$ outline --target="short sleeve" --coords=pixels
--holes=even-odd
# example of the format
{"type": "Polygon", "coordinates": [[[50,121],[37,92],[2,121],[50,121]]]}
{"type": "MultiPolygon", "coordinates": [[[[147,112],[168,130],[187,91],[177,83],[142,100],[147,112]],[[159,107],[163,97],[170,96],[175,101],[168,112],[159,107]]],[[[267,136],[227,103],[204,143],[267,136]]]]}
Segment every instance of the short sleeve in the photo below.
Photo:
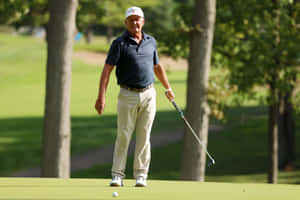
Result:
{"type": "Polygon", "coordinates": [[[113,65],[114,66],[118,63],[120,56],[120,42],[119,42],[116,40],[114,40],[111,46],[105,62],[107,64],[113,65]]]}

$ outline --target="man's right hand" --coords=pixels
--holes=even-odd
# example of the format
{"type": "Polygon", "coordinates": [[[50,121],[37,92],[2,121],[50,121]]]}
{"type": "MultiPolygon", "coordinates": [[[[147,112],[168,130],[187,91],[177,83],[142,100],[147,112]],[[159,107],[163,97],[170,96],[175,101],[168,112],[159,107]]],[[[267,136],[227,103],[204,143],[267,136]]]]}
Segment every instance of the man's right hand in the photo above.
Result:
{"type": "Polygon", "coordinates": [[[97,111],[100,116],[103,112],[105,107],[105,103],[99,99],[96,100],[95,108],[97,111]]]}
{"type": "Polygon", "coordinates": [[[105,107],[105,97],[106,89],[108,85],[110,74],[114,67],[114,66],[107,64],[105,64],[102,72],[100,80],[98,96],[96,101],[95,108],[100,116],[103,112],[105,107]]]}

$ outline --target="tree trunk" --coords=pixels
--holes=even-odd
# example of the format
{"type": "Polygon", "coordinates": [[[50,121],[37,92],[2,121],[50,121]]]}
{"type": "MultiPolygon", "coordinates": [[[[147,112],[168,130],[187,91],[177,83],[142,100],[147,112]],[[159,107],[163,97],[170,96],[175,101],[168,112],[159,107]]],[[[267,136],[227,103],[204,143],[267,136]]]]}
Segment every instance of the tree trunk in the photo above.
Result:
{"type": "MultiPolygon", "coordinates": [[[[284,112],[280,122],[279,137],[279,168],[284,170],[286,171],[293,170],[294,168],[293,163],[296,159],[295,152],[295,126],[294,111],[294,107],[291,101],[296,90],[296,89],[295,85],[291,85],[291,86],[284,95],[284,112]]],[[[293,3],[288,6],[289,15],[292,19],[294,15],[295,17],[296,11],[296,4],[300,2],[299,0],[294,0],[293,3]]],[[[296,73],[295,73],[290,77],[287,78],[292,81],[290,82],[296,83],[297,79],[296,73]]]]}
{"type": "Polygon", "coordinates": [[[278,175],[278,147],[279,121],[280,113],[282,106],[282,99],[279,95],[278,82],[277,78],[279,73],[280,63],[278,53],[279,55],[280,32],[279,33],[280,27],[280,11],[279,4],[278,0],[272,0],[272,12],[274,15],[275,26],[273,32],[274,36],[273,49],[274,54],[273,57],[274,61],[274,65],[271,72],[270,89],[270,97],[269,120],[269,149],[269,162],[268,179],[268,183],[272,183],[276,184],[278,175]]]}
{"type": "MultiPolygon", "coordinates": [[[[278,130],[278,166],[280,169],[284,167],[286,164],[287,153],[286,136],[285,138],[286,131],[285,126],[287,125],[285,122],[285,102],[282,102],[284,103],[280,105],[279,113],[278,130]]],[[[280,94],[278,98],[282,98],[280,94]]]]}
{"type": "Polygon", "coordinates": [[[205,151],[207,144],[207,140],[209,121],[209,107],[207,101],[207,94],[208,82],[210,67],[211,52],[213,39],[214,27],[216,11],[216,0],[195,0],[195,7],[193,19],[193,25],[194,29],[191,33],[189,65],[188,79],[187,102],[187,111],[186,116],[197,134],[204,145],[204,147],[198,144],[193,135],[190,133],[188,128],[185,129],[184,140],[184,148],[182,158],[182,162],[181,175],[184,180],[188,180],[205,181],[205,171],[206,155],[205,151]]]}
{"type": "Polygon", "coordinates": [[[90,24],[85,31],[84,33],[84,37],[87,44],[91,44],[93,35],[92,27],[90,24]]]}
{"type": "Polygon", "coordinates": [[[107,38],[107,43],[110,44],[113,37],[113,28],[111,26],[107,26],[106,34],[107,38]]]}
{"type": "Polygon", "coordinates": [[[286,147],[287,145],[286,152],[287,150],[286,161],[286,165],[288,165],[294,162],[296,158],[295,151],[295,127],[294,112],[294,108],[292,102],[291,104],[292,92],[289,92],[285,97],[284,103],[285,107],[284,114],[284,127],[286,131],[285,130],[286,147]]]}
{"type": "Polygon", "coordinates": [[[43,136],[43,149],[41,167],[41,177],[53,177],[70,178],[70,140],[71,136],[70,123],[70,100],[72,51],[73,43],[75,36],[75,20],[77,4],[77,0],[49,0],[50,18],[48,28],[47,40],[48,46],[47,69],[46,91],[45,110],[43,136]]]}
{"type": "Polygon", "coordinates": [[[277,98],[279,97],[278,90],[275,86],[275,79],[276,79],[273,75],[272,81],[270,85],[270,98],[271,100],[269,112],[269,166],[268,179],[268,183],[272,183],[276,184],[277,183],[278,171],[278,136],[279,118],[282,108],[283,104],[282,102],[282,98],[277,98]]]}
{"type": "MultiPolygon", "coordinates": [[[[295,155],[295,126],[294,113],[294,109],[292,104],[291,101],[295,87],[294,87],[289,90],[286,93],[284,97],[284,109],[282,115],[280,119],[279,140],[279,168],[282,169],[291,170],[293,166],[292,165],[292,164],[295,160],[296,156],[295,155]]],[[[295,74],[292,81],[296,81],[296,75],[295,74]]]]}

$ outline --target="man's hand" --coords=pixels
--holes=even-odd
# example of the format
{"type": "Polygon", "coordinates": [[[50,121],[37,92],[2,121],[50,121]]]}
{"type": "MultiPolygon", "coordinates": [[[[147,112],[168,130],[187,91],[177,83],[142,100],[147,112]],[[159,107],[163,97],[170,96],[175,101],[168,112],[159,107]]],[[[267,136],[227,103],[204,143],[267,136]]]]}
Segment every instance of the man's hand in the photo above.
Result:
{"type": "Polygon", "coordinates": [[[100,116],[103,112],[105,107],[105,97],[106,91],[108,84],[110,75],[112,70],[113,70],[114,66],[107,64],[105,64],[101,75],[100,82],[99,90],[98,95],[95,106],[95,108],[99,114],[100,116]]]}
{"type": "Polygon", "coordinates": [[[175,96],[171,88],[165,71],[163,67],[159,64],[158,64],[154,66],[154,70],[155,74],[160,81],[162,83],[165,88],[167,88],[165,92],[166,97],[171,101],[175,98],[175,96]]]}
{"type": "Polygon", "coordinates": [[[100,116],[103,112],[105,107],[105,102],[101,101],[101,99],[97,99],[96,101],[95,108],[97,111],[100,116]]]}
{"type": "Polygon", "coordinates": [[[170,101],[174,100],[175,96],[175,95],[171,88],[169,90],[168,88],[165,92],[166,97],[170,100],[168,101],[170,101]]]}

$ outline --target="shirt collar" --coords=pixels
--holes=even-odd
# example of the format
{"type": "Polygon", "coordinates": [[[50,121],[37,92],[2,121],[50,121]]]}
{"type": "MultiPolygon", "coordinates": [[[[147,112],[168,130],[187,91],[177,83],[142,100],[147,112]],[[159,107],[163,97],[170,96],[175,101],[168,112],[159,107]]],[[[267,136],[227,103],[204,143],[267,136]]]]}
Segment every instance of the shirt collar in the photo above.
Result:
{"type": "MultiPolygon", "coordinates": [[[[131,35],[130,35],[128,31],[125,31],[125,33],[123,35],[124,38],[127,38],[132,40],[135,41],[131,35]]],[[[149,35],[147,34],[143,31],[142,30],[143,38],[142,40],[144,40],[142,41],[150,39],[149,35]]]]}

